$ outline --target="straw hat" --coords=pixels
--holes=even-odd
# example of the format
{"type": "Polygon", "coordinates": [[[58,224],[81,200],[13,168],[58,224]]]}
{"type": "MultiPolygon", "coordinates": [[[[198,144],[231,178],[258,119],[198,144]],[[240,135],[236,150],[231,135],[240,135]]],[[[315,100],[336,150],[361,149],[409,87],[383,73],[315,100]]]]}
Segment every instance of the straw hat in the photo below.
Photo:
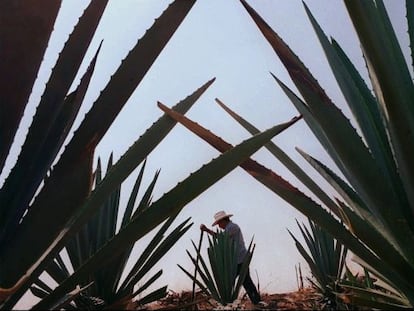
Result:
{"type": "Polygon", "coordinates": [[[211,225],[214,226],[221,220],[225,218],[233,216],[233,214],[226,214],[226,212],[222,211],[217,212],[214,216],[214,220],[215,220],[213,224],[211,225]]]}

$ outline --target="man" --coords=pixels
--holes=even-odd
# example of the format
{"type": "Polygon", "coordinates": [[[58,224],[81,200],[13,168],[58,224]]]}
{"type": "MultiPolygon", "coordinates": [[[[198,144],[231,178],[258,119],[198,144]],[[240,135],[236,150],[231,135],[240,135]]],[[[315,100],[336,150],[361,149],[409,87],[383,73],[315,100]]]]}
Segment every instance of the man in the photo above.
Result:
{"type": "MultiPolygon", "coordinates": [[[[230,220],[230,218],[234,214],[227,214],[223,211],[218,211],[214,216],[214,221],[212,226],[218,225],[222,229],[229,234],[229,235],[235,242],[238,247],[238,267],[237,271],[240,273],[241,266],[245,257],[247,253],[242,233],[239,226],[235,223],[230,220]]],[[[243,286],[253,304],[262,306],[265,302],[262,302],[259,294],[254,283],[253,283],[248,270],[244,281],[243,286]]],[[[204,231],[212,235],[216,235],[214,231],[208,228],[203,224],[200,225],[200,230],[204,231]]]]}

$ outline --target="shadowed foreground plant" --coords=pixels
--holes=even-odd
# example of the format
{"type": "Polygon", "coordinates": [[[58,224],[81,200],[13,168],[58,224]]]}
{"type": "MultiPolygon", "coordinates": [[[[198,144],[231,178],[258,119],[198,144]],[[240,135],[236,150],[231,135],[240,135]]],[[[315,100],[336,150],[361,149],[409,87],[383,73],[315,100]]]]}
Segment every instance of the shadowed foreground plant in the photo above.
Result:
{"type": "MultiPolygon", "coordinates": [[[[69,93],[108,1],[92,0],[70,35],[56,62],[39,103],[17,160],[0,189],[0,275],[0,303],[9,300],[2,306],[7,309],[13,306],[61,249],[67,236],[69,220],[76,218],[81,207],[90,193],[92,181],[92,166],[95,148],[144,76],[193,5],[194,1],[175,1],[145,34],[124,60],[102,92],[66,146],[62,149],[82,104],[92,76],[100,47],[75,90],[69,93]]],[[[7,42],[7,49],[1,49],[1,111],[10,113],[1,113],[0,132],[3,138],[0,148],[0,167],[2,171],[14,137],[20,122],[47,46],[60,5],[60,1],[45,1],[40,4],[36,1],[21,2],[9,1],[1,3],[0,18],[2,25],[0,34],[2,42],[7,42]],[[15,63],[19,66],[19,74],[15,74],[15,63]]],[[[127,160],[131,165],[120,180],[114,183],[106,193],[101,193],[104,201],[142,160],[137,157],[127,160]]],[[[169,130],[152,137],[153,145],[159,143],[169,130]]],[[[171,121],[162,122],[171,129],[171,121]]],[[[197,97],[193,97],[191,103],[195,101],[197,97]]]]}
{"type": "Polygon", "coordinates": [[[238,296],[245,277],[249,269],[249,265],[254,251],[255,246],[252,241],[248,248],[246,256],[240,268],[240,274],[237,273],[238,264],[237,260],[238,254],[237,245],[234,240],[230,237],[228,232],[218,232],[213,236],[209,236],[209,246],[207,250],[209,262],[209,267],[207,261],[201,256],[200,251],[193,242],[194,247],[199,261],[191,255],[187,249],[187,253],[194,265],[197,272],[201,279],[201,281],[178,264],[180,269],[198,285],[203,292],[210,296],[223,305],[231,304],[238,296]]]}
{"type": "MultiPolygon", "coordinates": [[[[121,279],[132,250],[132,245],[111,262],[107,264],[97,271],[90,274],[84,284],[92,284],[85,291],[75,298],[71,306],[67,305],[62,307],[84,309],[89,300],[92,305],[96,302],[95,298],[99,298],[99,304],[111,309],[123,309],[128,306],[145,304],[163,298],[167,293],[165,287],[154,290],[143,298],[142,293],[161,276],[163,270],[159,271],[145,283],[140,283],[152,268],[182,236],[193,224],[187,225],[189,218],[181,224],[166,237],[163,236],[177,216],[171,216],[159,230],[137,260],[125,279],[121,283],[121,279]],[[138,295],[142,295],[138,300],[132,301],[138,295]]],[[[100,248],[109,240],[116,235],[121,187],[118,187],[96,214],[68,243],[66,248],[72,266],[75,271],[100,248]]],[[[158,171],[135,209],[135,203],[141,183],[145,166],[144,162],[130,196],[122,218],[121,228],[127,226],[131,219],[150,206],[154,187],[158,177],[158,171]]],[[[59,255],[45,271],[59,284],[70,276],[67,266],[59,255]]],[[[52,292],[51,288],[39,279],[35,282],[36,286],[31,286],[31,291],[40,298],[44,298],[52,292]]],[[[102,181],[100,159],[96,171],[96,186],[102,181]]],[[[108,164],[108,171],[112,165],[112,155],[108,164]]]]}

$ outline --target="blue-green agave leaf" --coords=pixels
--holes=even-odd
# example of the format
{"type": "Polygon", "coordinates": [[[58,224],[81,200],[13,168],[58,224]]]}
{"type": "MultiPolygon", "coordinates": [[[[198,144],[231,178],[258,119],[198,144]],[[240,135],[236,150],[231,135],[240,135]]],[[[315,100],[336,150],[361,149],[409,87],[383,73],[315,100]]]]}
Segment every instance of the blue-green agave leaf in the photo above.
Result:
{"type": "Polygon", "coordinates": [[[2,86],[0,94],[0,100],[2,107],[2,112],[0,115],[0,141],[2,142],[0,148],[0,173],[2,172],[7,157],[9,153],[17,130],[22,118],[41,64],[43,60],[59,9],[61,5],[61,1],[49,0],[44,0],[40,6],[36,1],[32,2],[26,1],[18,3],[11,1],[1,1],[0,6],[0,41],[6,43],[7,41],[7,48],[2,48],[0,52],[0,85],[2,86]]]}
{"type": "Polygon", "coordinates": [[[411,144],[414,139],[414,107],[411,102],[414,95],[414,85],[402,51],[382,1],[364,1],[362,2],[345,2],[346,7],[360,41],[369,72],[374,91],[382,109],[387,118],[387,128],[395,158],[404,187],[411,206],[414,206],[414,164],[412,160],[414,156],[414,151],[411,144]]]}

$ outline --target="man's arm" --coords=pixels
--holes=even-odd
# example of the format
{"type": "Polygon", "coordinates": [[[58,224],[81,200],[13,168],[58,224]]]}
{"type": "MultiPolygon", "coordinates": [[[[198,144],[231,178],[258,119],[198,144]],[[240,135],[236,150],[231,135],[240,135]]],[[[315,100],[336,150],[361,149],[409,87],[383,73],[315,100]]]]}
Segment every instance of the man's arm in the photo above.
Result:
{"type": "Polygon", "coordinates": [[[200,225],[200,230],[203,231],[204,231],[213,236],[215,236],[216,232],[213,231],[203,224],[200,225]]]}

